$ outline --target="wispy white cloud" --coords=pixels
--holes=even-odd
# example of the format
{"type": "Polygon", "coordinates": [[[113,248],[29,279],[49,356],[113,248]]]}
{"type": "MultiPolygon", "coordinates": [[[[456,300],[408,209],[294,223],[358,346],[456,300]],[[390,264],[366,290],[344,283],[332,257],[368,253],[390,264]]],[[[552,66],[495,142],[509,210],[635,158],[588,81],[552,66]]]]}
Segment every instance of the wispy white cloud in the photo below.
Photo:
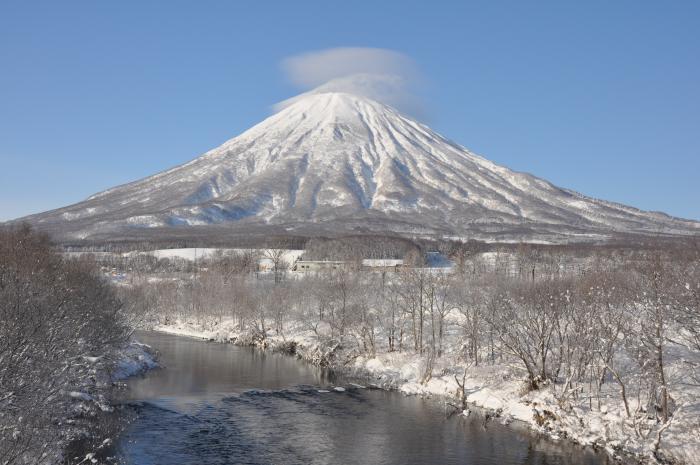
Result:
{"type": "MultiPolygon", "coordinates": [[[[392,106],[402,111],[417,117],[423,117],[423,105],[416,92],[421,80],[416,64],[411,58],[397,51],[377,48],[343,47],[310,52],[286,58],[282,63],[282,67],[289,80],[301,89],[311,93],[326,92],[345,92],[367,97],[392,106]]],[[[278,103],[274,108],[277,112],[297,100],[298,97],[278,103]]]]}

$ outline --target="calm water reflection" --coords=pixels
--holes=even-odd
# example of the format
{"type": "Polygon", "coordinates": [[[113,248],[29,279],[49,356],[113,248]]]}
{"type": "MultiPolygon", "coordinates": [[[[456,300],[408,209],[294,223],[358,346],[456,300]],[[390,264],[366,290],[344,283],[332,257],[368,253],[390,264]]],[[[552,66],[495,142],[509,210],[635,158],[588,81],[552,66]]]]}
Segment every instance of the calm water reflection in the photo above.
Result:
{"type": "Polygon", "coordinates": [[[165,368],[129,382],[128,402],[138,415],[118,440],[117,447],[121,461],[132,464],[399,464],[606,464],[607,457],[566,444],[559,444],[536,438],[527,433],[490,421],[485,429],[480,418],[454,417],[446,420],[440,404],[390,392],[349,388],[344,392],[317,392],[331,386],[331,381],[323,371],[287,356],[263,353],[256,350],[155,333],[141,333],[138,339],[158,349],[165,368]]]}

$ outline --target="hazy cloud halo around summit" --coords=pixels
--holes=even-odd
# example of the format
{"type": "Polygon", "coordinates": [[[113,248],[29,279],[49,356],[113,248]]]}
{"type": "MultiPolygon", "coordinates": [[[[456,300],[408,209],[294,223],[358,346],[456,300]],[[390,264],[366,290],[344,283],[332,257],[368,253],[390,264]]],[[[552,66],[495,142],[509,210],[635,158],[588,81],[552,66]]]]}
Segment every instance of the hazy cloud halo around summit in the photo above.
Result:
{"type": "MultiPolygon", "coordinates": [[[[424,117],[423,105],[416,93],[416,89],[421,79],[415,62],[408,56],[396,51],[378,48],[350,47],[342,47],[304,53],[286,58],[281,65],[290,82],[304,90],[312,89],[308,93],[331,92],[346,92],[370,98],[392,106],[415,117],[424,117]]],[[[295,102],[300,96],[286,100],[275,105],[273,110],[278,111],[295,102]]]]}

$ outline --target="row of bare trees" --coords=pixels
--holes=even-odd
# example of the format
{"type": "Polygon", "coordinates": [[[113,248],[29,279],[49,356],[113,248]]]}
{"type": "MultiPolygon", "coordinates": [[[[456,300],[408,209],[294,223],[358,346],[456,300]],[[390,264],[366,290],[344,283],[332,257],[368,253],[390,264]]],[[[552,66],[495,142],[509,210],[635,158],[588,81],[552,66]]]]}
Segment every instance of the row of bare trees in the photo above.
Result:
{"type": "MultiPolygon", "coordinates": [[[[170,280],[148,288],[158,299],[159,318],[193,320],[205,325],[218,325],[225,321],[233,322],[237,330],[263,340],[272,335],[285,337],[301,329],[311,331],[319,340],[344,349],[347,357],[397,351],[415,353],[427,362],[423,381],[430,379],[435,361],[446,355],[465,365],[516,364],[523,372],[527,389],[553,388],[562,406],[586,405],[590,409],[601,409],[605,398],[613,395],[641,436],[669,422],[678,408],[676,389],[700,384],[698,377],[700,354],[700,255],[697,248],[645,250],[623,255],[608,253],[587,258],[573,267],[564,250],[558,249],[555,256],[527,251],[510,258],[509,272],[498,266],[484,266],[485,258],[477,254],[463,254],[461,263],[451,272],[422,268],[403,269],[400,273],[359,271],[351,266],[304,275],[275,272],[269,280],[246,272],[242,268],[211,264],[193,280],[170,280]],[[679,363],[685,364],[682,378],[678,376],[679,363]],[[526,272],[511,272],[521,266],[526,272]]],[[[246,262],[245,257],[228,258],[229,262],[246,262]]]]}

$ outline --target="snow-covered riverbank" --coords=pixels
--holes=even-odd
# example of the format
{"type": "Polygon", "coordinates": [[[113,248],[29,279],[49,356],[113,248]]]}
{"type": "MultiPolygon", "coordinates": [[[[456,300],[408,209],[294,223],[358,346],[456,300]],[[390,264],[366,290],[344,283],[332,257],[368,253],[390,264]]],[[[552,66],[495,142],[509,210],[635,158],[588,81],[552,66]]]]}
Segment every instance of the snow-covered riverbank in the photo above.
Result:
{"type": "Polygon", "coordinates": [[[109,356],[87,357],[85,361],[93,366],[91,378],[78,390],[66,393],[73,401],[72,408],[64,422],[70,429],[59,448],[64,450],[62,457],[70,463],[97,463],[101,454],[111,446],[114,421],[104,421],[107,416],[113,415],[114,407],[111,399],[119,382],[144,373],[159,366],[155,351],[148,345],[132,340],[109,356]]]}
{"type": "Polygon", "coordinates": [[[117,381],[141,374],[158,366],[155,353],[151,347],[135,340],[132,341],[117,354],[117,360],[116,365],[111,375],[112,381],[117,381]]]}
{"type": "MultiPolygon", "coordinates": [[[[431,376],[426,375],[427,357],[408,352],[378,353],[375,357],[355,356],[345,352],[338,346],[321,343],[312,332],[287,328],[284,337],[271,335],[262,341],[236,331],[233,323],[225,320],[217,325],[205,325],[181,321],[158,325],[153,328],[162,332],[242,345],[256,345],[272,350],[288,351],[313,364],[330,366],[342,374],[366,378],[367,382],[385,389],[395,389],[408,395],[443,396],[454,405],[460,405],[460,389],[467,403],[494,412],[503,422],[522,421],[535,431],[545,434],[555,440],[570,440],[580,444],[603,448],[616,457],[634,457],[639,461],[652,463],[664,460],[679,464],[700,464],[700,428],[697,412],[690,410],[667,427],[657,453],[653,454],[657,437],[638,437],[626,422],[623,412],[611,402],[609,408],[604,407],[599,411],[577,406],[562,405],[551,386],[529,392],[523,388],[524,375],[518,367],[507,364],[465,366],[459,362],[455,351],[446,350],[446,354],[435,361],[431,376]]],[[[690,402],[694,393],[689,392],[690,402]]]]}

